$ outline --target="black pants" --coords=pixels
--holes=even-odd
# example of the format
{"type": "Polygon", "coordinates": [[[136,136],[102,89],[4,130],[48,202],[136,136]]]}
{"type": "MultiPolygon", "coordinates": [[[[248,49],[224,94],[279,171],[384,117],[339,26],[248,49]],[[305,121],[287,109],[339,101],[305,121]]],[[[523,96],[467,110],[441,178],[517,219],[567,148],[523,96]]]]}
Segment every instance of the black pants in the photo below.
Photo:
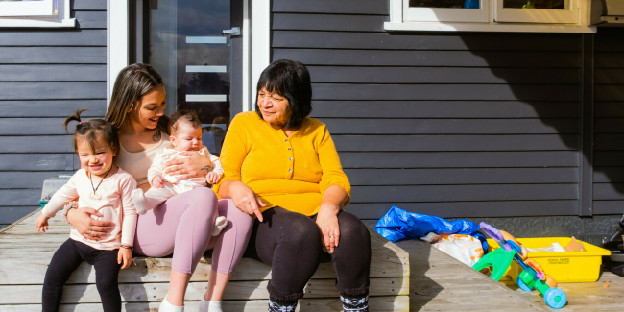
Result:
{"type": "Polygon", "coordinates": [[[310,278],[315,272],[320,262],[326,262],[331,261],[337,276],[337,287],[341,295],[350,297],[368,295],[370,280],[371,247],[369,230],[356,216],[342,210],[338,216],[340,231],[340,238],[339,245],[332,254],[324,253],[322,233],[315,222],[316,216],[310,217],[278,207],[274,207],[263,212],[264,222],[255,221],[250,242],[246,254],[272,266],[272,278],[268,287],[271,300],[275,301],[290,302],[299,300],[303,295],[303,289],[310,278]]]}
{"type": "Polygon", "coordinates": [[[94,266],[96,274],[96,284],[103,305],[104,311],[121,311],[121,298],[118,287],[118,275],[121,265],[117,263],[117,258],[118,250],[106,251],[95,249],[85,244],[68,238],[60,247],[54,255],[47,270],[43,284],[42,299],[42,311],[58,311],[62,294],[64,284],[72,273],[81,264],[83,260],[94,266]]]}

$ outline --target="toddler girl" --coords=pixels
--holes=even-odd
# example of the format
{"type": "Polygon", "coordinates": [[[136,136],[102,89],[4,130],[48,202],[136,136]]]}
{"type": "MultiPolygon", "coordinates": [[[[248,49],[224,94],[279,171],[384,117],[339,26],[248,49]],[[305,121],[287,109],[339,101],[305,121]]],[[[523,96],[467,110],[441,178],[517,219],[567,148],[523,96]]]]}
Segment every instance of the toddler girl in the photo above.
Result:
{"type": "MultiPolygon", "coordinates": [[[[202,128],[200,119],[194,111],[182,110],[173,113],[170,118],[171,132],[169,139],[174,149],[165,148],[156,156],[148,171],[148,181],[152,187],[145,194],[139,187],[132,192],[132,198],[138,214],[143,214],[149,210],[153,209],[175,195],[191,190],[197,187],[205,187],[207,183],[214,184],[220,180],[224,172],[218,157],[211,154],[202,144],[202,128]],[[197,153],[209,159],[212,165],[211,169],[204,178],[195,178],[180,180],[176,176],[165,173],[166,163],[174,159],[188,156],[189,152],[197,153]]],[[[212,235],[216,237],[227,224],[227,219],[221,216],[216,219],[212,235]]]]}
{"type": "Polygon", "coordinates": [[[42,311],[58,311],[64,283],[83,260],[94,266],[96,277],[96,285],[105,311],[121,311],[121,298],[118,287],[118,274],[120,269],[128,268],[132,260],[132,247],[136,224],[136,212],[131,199],[131,192],[136,188],[136,183],[132,176],[114,164],[114,158],[119,152],[118,134],[106,120],[94,119],[82,122],[80,115],[84,110],[83,108],[67,118],[63,124],[66,130],[69,122],[78,120],[73,140],[75,150],[79,157],[82,169],[78,170],[53,196],[36,221],[36,230],[45,232],[48,228],[48,220],[52,217],[66,204],[63,214],[64,218],[68,210],[80,207],[90,207],[99,211],[99,220],[114,221],[115,228],[106,236],[97,241],[84,238],[75,228],[71,227],[69,239],[63,243],[53,256],[45,275],[42,294],[42,311]]]}

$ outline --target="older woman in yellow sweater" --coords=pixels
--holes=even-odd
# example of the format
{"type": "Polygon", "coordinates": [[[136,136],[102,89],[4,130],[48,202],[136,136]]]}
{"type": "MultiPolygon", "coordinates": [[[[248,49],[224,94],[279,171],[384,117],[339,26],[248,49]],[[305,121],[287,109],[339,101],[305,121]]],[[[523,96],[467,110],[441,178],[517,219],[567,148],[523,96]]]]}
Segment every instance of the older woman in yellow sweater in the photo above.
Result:
{"type": "Polygon", "coordinates": [[[272,266],[272,279],[268,286],[270,296],[269,311],[294,311],[299,299],[303,297],[303,288],[321,261],[331,261],[337,275],[337,283],[344,309],[350,311],[368,311],[369,278],[371,253],[369,232],[360,219],[342,209],[349,203],[350,184],[343,170],[331,136],[323,123],[307,116],[311,110],[311,87],[309,73],[301,63],[289,60],[276,60],[263,71],[258,81],[255,112],[240,113],[232,120],[222,149],[221,160],[225,171],[224,178],[213,188],[221,198],[231,198],[239,209],[256,216],[247,254],[272,266]]]}

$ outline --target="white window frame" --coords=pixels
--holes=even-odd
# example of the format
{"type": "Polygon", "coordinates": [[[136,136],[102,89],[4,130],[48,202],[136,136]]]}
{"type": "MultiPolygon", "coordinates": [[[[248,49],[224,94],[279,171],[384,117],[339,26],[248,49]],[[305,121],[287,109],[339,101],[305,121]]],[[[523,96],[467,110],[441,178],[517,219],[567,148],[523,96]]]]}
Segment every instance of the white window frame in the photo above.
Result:
{"type": "Polygon", "coordinates": [[[502,0],[480,0],[480,9],[445,9],[409,8],[409,0],[389,0],[390,8],[390,21],[383,24],[386,31],[440,31],[463,32],[516,32],[539,33],[596,33],[596,25],[591,25],[593,16],[590,11],[592,0],[568,0],[576,3],[571,10],[564,10],[568,12],[557,12],[561,18],[558,23],[547,22],[551,12],[534,12],[538,11],[565,11],[563,10],[525,10],[505,9],[502,13],[502,21],[499,15],[502,8],[502,0]],[[475,12],[469,12],[462,16],[453,11],[472,11],[477,10],[489,13],[485,20],[478,14],[468,15],[475,12]],[[573,20],[569,19],[573,16],[573,20]]]}
{"type": "Polygon", "coordinates": [[[75,18],[70,18],[70,0],[58,0],[58,11],[54,11],[54,0],[43,0],[39,1],[4,1],[0,2],[0,28],[55,28],[76,27],[75,18]]]}

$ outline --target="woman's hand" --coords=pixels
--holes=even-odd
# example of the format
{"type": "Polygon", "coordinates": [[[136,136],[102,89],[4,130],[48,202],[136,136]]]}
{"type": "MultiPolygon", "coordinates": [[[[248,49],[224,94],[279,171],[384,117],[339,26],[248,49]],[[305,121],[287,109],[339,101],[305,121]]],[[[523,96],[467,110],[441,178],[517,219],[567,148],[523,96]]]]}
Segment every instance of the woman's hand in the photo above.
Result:
{"type": "Polygon", "coordinates": [[[102,217],[100,212],[92,208],[84,207],[74,209],[70,209],[67,213],[67,221],[72,226],[86,239],[97,241],[109,235],[110,231],[115,227],[115,223],[111,221],[105,221],[93,219],[91,216],[102,217]]]}
{"type": "Polygon", "coordinates": [[[325,252],[329,253],[333,253],[335,248],[338,247],[340,238],[340,231],[338,219],[338,213],[341,209],[339,205],[337,205],[326,203],[322,203],[317,216],[316,222],[320,229],[322,233],[323,237],[323,247],[325,252]]]}
{"type": "Polygon", "coordinates": [[[254,214],[258,219],[261,223],[263,221],[263,217],[258,207],[259,206],[263,207],[266,206],[255,194],[251,188],[244,183],[240,181],[225,181],[226,185],[222,185],[221,188],[227,187],[227,193],[229,198],[231,198],[236,207],[237,207],[244,212],[251,215],[254,214]]]}
{"type": "Polygon", "coordinates": [[[179,154],[188,157],[178,157],[165,163],[165,169],[163,172],[176,177],[180,180],[194,178],[204,178],[211,169],[212,168],[210,160],[194,151],[189,151],[179,154]]]}

